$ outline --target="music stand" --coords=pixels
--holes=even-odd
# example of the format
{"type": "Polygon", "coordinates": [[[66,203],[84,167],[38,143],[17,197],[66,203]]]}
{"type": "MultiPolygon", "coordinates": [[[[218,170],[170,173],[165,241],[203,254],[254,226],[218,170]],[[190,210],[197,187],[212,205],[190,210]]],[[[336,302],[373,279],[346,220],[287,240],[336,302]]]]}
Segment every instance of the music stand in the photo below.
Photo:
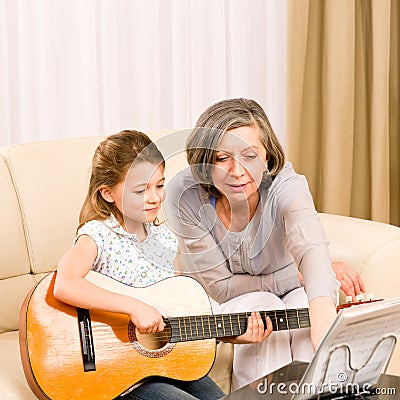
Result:
{"type": "Polygon", "coordinates": [[[368,392],[379,383],[379,379],[386,369],[400,333],[400,298],[386,300],[359,305],[340,310],[334,322],[322,341],[299,383],[298,392],[292,396],[292,400],[306,400],[317,397],[341,398],[345,395],[352,394],[360,394],[368,392]]]}

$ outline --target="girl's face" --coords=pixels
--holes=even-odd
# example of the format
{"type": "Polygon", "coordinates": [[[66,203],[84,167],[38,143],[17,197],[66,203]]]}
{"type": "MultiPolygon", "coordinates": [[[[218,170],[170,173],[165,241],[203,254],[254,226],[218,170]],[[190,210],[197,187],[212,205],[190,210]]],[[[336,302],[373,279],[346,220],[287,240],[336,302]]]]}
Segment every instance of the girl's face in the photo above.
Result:
{"type": "Polygon", "coordinates": [[[111,197],[119,211],[121,212],[124,218],[124,223],[122,224],[125,229],[129,227],[134,229],[136,225],[140,225],[147,222],[154,222],[160,209],[162,201],[164,200],[164,184],[165,180],[164,173],[164,167],[161,165],[157,165],[147,162],[140,162],[128,170],[123,180],[114,186],[108,189],[111,197]]]}
{"type": "Polygon", "coordinates": [[[252,196],[256,194],[261,183],[264,171],[266,171],[268,158],[264,147],[260,139],[261,135],[261,129],[257,126],[246,126],[229,130],[223,136],[216,153],[216,161],[213,167],[211,176],[213,181],[214,186],[218,189],[220,193],[230,201],[237,202],[247,200],[252,196]]]}

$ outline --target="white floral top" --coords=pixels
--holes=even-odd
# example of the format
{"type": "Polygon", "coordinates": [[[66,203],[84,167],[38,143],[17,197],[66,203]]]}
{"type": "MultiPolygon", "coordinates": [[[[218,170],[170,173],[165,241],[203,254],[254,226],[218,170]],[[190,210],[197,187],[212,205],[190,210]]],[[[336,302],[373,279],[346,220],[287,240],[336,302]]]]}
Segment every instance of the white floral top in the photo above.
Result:
{"type": "Polygon", "coordinates": [[[93,264],[92,269],[128,285],[136,287],[144,287],[174,275],[173,262],[177,254],[178,248],[177,239],[167,226],[146,224],[147,237],[143,242],[139,241],[137,235],[126,232],[119,223],[113,214],[108,219],[104,221],[92,220],[83,225],[79,230],[75,241],[83,234],[90,236],[97,245],[98,250],[96,259],[93,264]]]}

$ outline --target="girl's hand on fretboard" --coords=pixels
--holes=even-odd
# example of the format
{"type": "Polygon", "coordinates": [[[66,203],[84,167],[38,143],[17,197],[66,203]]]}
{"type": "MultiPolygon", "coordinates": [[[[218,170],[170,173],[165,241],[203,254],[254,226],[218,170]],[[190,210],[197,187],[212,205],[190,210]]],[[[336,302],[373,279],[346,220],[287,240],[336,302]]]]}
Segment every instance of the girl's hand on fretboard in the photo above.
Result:
{"type": "Polygon", "coordinates": [[[264,341],[270,334],[273,330],[272,323],[269,317],[266,317],[266,323],[267,325],[265,329],[263,321],[259,312],[252,312],[247,321],[247,330],[242,335],[236,336],[226,337],[222,338],[222,341],[237,344],[241,344],[258,343],[264,341]]]}

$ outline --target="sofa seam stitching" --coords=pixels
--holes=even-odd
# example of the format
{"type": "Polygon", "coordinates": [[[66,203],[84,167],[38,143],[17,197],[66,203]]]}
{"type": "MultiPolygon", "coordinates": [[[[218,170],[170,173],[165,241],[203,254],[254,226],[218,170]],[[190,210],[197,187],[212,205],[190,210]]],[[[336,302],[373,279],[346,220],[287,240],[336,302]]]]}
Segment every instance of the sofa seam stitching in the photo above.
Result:
{"type": "Polygon", "coordinates": [[[32,247],[32,243],[28,228],[27,219],[22,202],[21,196],[17,186],[13,167],[10,156],[12,152],[12,148],[9,148],[7,152],[7,157],[5,157],[6,162],[10,175],[17,199],[18,204],[21,215],[22,221],[22,225],[26,241],[26,246],[28,254],[28,258],[30,263],[29,268],[29,273],[31,274],[33,273],[32,268],[36,265],[32,247]]]}

